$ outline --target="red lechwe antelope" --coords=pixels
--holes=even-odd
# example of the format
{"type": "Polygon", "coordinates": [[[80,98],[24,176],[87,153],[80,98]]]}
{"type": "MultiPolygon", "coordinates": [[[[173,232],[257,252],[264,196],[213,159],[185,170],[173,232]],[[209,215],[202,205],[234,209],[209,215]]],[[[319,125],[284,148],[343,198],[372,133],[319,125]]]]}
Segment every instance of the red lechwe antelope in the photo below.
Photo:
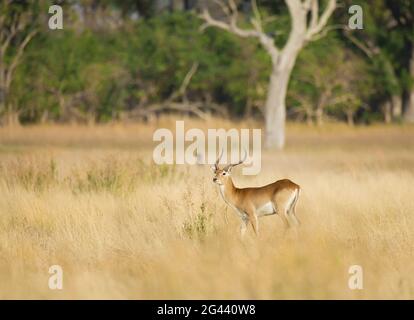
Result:
{"type": "Polygon", "coordinates": [[[292,224],[298,227],[299,221],[296,216],[295,208],[300,194],[300,186],[287,179],[279,180],[275,182],[261,187],[241,188],[235,187],[231,177],[231,171],[233,167],[243,163],[247,156],[247,151],[243,160],[235,164],[230,164],[221,169],[219,167],[219,162],[223,153],[222,151],[212,168],[214,175],[213,182],[219,185],[220,193],[224,200],[238,215],[241,219],[241,236],[245,234],[249,221],[255,233],[258,234],[258,218],[269,215],[278,214],[282,219],[287,229],[292,224]]]}

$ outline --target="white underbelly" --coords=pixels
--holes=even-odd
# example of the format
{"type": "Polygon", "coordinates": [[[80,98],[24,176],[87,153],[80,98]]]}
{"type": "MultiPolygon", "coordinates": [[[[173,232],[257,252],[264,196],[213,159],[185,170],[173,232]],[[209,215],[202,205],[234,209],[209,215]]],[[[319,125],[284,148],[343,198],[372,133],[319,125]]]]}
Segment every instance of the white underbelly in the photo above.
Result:
{"type": "Polygon", "coordinates": [[[267,215],[275,213],[274,208],[272,202],[267,202],[262,206],[257,209],[257,215],[259,216],[263,215],[267,215]]]}

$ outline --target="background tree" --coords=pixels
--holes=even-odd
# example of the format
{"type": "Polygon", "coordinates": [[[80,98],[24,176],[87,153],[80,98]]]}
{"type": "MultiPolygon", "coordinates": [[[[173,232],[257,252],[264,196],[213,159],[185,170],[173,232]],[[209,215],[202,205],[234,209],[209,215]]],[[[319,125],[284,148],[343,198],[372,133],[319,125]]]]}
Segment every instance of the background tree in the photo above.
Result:
{"type": "MultiPolygon", "coordinates": [[[[401,60],[404,50],[401,46],[401,36],[395,20],[391,12],[384,1],[373,1],[369,0],[359,4],[362,6],[364,14],[364,30],[353,30],[345,29],[343,34],[351,46],[359,51],[364,56],[371,67],[371,73],[373,77],[375,90],[372,94],[376,97],[372,102],[379,105],[379,111],[383,113],[383,117],[386,122],[397,121],[401,119],[402,113],[404,82],[404,67],[401,60]]],[[[351,5],[352,1],[346,1],[347,5],[351,5]]]]}
{"type": "Polygon", "coordinates": [[[402,47],[399,51],[400,55],[400,59],[403,63],[402,73],[404,89],[404,106],[405,104],[404,119],[407,122],[414,123],[414,2],[410,0],[401,0],[391,1],[387,0],[386,4],[396,22],[393,29],[393,37],[397,37],[401,41],[402,47]]]}
{"type": "Polygon", "coordinates": [[[36,22],[35,15],[38,8],[33,1],[18,1],[6,0],[0,2],[0,116],[2,117],[7,113],[7,120],[10,124],[16,122],[18,118],[14,111],[11,103],[9,97],[10,88],[15,74],[16,69],[22,60],[22,56],[27,46],[37,32],[34,26],[34,22],[36,22]]]}
{"type": "Polygon", "coordinates": [[[326,25],[328,20],[335,8],[336,4],[336,0],[329,0],[325,9],[320,16],[319,10],[319,0],[286,0],[286,4],[288,8],[291,19],[291,30],[288,38],[282,49],[276,46],[274,38],[270,36],[265,30],[262,21],[262,17],[255,0],[252,1],[253,16],[250,21],[254,29],[246,29],[238,27],[238,7],[234,0],[229,0],[227,4],[219,1],[215,1],[222,9],[227,21],[225,21],[213,18],[206,7],[203,10],[201,17],[205,22],[204,28],[211,26],[217,27],[230,32],[241,37],[247,38],[252,37],[257,38],[263,47],[271,57],[272,67],[265,106],[265,119],[266,129],[265,138],[267,147],[280,149],[284,147],[285,141],[285,131],[286,109],[285,100],[290,76],[297,57],[300,51],[305,45],[308,42],[316,39],[326,25]]]}
{"type": "Polygon", "coordinates": [[[297,106],[296,109],[305,114],[308,123],[312,123],[315,121],[317,125],[322,125],[327,115],[333,116],[337,118],[345,117],[348,124],[353,125],[356,111],[369,103],[369,99],[373,85],[368,63],[361,57],[356,54],[348,48],[334,35],[328,37],[322,41],[314,43],[300,54],[297,63],[293,72],[288,95],[290,104],[297,106]]]}

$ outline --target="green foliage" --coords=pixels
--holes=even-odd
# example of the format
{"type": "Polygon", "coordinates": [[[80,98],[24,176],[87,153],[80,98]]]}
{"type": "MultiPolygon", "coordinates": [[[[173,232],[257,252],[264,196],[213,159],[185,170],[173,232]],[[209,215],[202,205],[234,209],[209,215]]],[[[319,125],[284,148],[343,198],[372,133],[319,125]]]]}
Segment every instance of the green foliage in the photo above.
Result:
{"type": "Polygon", "coordinates": [[[130,28],[105,35],[88,31],[79,33],[74,31],[45,32],[36,39],[28,51],[16,77],[13,92],[14,102],[21,109],[21,121],[39,121],[46,114],[49,119],[66,121],[70,118],[81,120],[91,119],[101,121],[106,121],[117,117],[122,110],[130,110],[144,103],[163,101],[179,88],[186,74],[194,62],[198,63],[199,67],[188,88],[188,94],[194,101],[209,97],[221,103],[236,104],[240,112],[248,98],[257,96],[257,92],[250,84],[259,82],[266,83],[268,58],[264,53],[256,48],[257,44],[241,46],[238,38],[213,29],[208,29],[203,33],[199,33],[200,21],[192,15],[183,13],[161,15],[151,19],[139,21],[130,28]]]}
{"type": "Polygon", "coordinates": [[[183,229],[184,233],[188,238],[193,239],[198,239],[203,240],[206,236],[211,230],[212,226],[212,213],[207,211],[205,203],[202,203],[200,207],[198,212],[194,215],[190,216],[189,219],[184,222],[183,229]]]}
{"type": "Polygon", "coordinates": [[[358,109],[362,109],[369,101],[370,96],[372,92],[373,83],[370,74],[369,66],[365,60],[345,47],[335,35],[328,37],[323,41],[313,43],[302,52],[299,57],[292,76],[289,93],[289,103],[296,109],[296,113],[306,113],[309,122],[311,120],[322,121],[317,117],[322,115],[318,111],[336,118],[348,117],[348,122],[358,109]]]}
{"type": "Polygon", "coordinates": [[[34,121],[39,120],[44,112],[48,113],[51,119],[64,120],[72,115],[81,118],[87,114],[98,112],[97,116],[102,119],[106,117],[111,117],[123,95],[125,74],[120,65],[111,63],[114,55],[112,50],[108,50],[111,46],[111,41],[107,37],[85,32],[79,35],[72,31],[44,33],[37,38],[27,53],[25,61],[22,65],[15,81],[16,85],[14,89],[15,96],[19,97],[18,104],[23,110],[22,118],[34,121]]]}
{"type": "MultiPolygon", "coordinates": [[[[186,90],[186,98],[191,102],[207,101],[214,103],[233,116],[251,115],[251,109],[264,107],[271,64],[268,55],[260,46],[256,39],[243,39],[212,27],[200,32],[201,21],[191,12],[165,12],[155,14],[154,8],[149,1],[137,2],[128,0],[123,4],[108,0],[98,5],[106,12],[119,13],[123,23],[118,27],[101,30],[90,27],[76,28],[76,14],[72,6],[65,6],[65,12],[71,19],[65,21],[65,29],[54,31],[41,28],[39,33],[29,45],[15,74],[8,99],[18,112],[21,122],[60,121],[105,122],[125,117],[131,112],[165,101],[177,92],[190,69],[195,63],[198,67],[186,90]],[[140,11],[141,19],[129,19],[129,13],[140,11]]],[[[362,51],[340,31],[332,31],[325,37],[308,45],[300,54],[289,87],[287,106],[289,117],[314,119],[316,110],[323,104],[323,112],[331,117],[342,120],[350,115],[360,117],[381,112],[379,104],[394,95],[400,95],[412,86],[413,80],[407,69],[407,42],[410,38],[409,26],[401,25],[389,27],[391,22],[400,16],[404,18],[409,10],[408,3],[401,0],[403,12],[396,12],[395,6],[387,1],[372,1],[358,3],[364,7],[364,33],[351,33],[360,42],[372,50],[371,54],[362,51]]],[[[290,20],[287,8],[283,1],[258,1],[265,31],[275,37],[276,44],[282,48],[290,32],[290,20]]],[[[346,10],[338,10],[335,23],[345,23],[349,16],[346,10]]],[[[248,27],[251,13],[240,14],[240,27],[248,27]]]]}

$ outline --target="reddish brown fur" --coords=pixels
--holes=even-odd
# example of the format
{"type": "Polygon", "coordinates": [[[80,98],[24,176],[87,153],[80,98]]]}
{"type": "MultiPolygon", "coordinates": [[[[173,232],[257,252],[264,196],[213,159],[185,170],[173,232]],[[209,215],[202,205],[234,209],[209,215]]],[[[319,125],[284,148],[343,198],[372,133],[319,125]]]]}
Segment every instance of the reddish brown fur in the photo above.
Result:
{"type": "Polygon", "coordinates": [[[264,206],[271,203],[276,212],[265,214],[264,215],[272,214],[276,213],[280,215],[286,227],[290,227],[289,216],[295,221],[295,224],[300,224],[295,215],[295,209],[300,190],[300,186],[288,179],[279,180],[273,183],[260,187],[239,188],[235,187],[231,177],[231,166],[221,169],[215,166],[215,176],[213,181],[220,185],[222,189],[222,194],[226,202],[236,210],[242,217],[242,234],[245,229],[243,223],[250,222],[255,232],[258,233],[258,225],[257,218],[260,216],[258,211],[264,206]]]}

